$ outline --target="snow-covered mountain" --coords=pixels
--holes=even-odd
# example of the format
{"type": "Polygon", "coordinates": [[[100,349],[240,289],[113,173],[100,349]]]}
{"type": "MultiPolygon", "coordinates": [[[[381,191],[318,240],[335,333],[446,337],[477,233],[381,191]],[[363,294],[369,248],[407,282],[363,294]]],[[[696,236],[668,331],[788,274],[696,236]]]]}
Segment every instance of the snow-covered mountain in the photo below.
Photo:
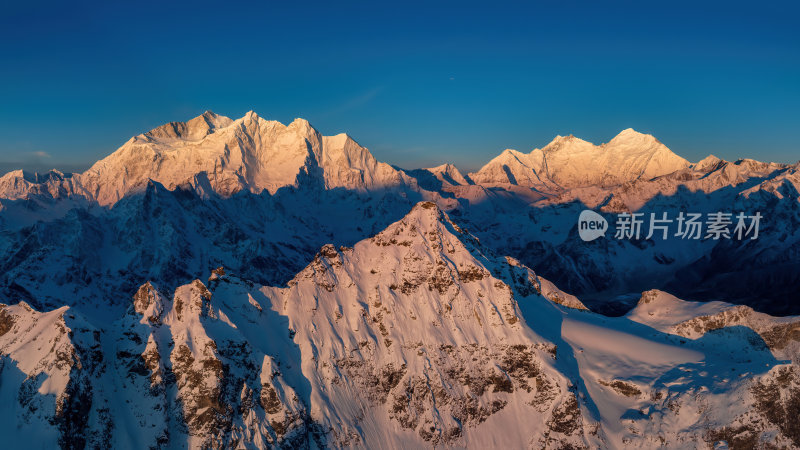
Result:
{"type": "Polygon", "coordinates": [[[236,121],[208,112],[187,122],[170,123],[134,138],[81,174],[10,172],[0,179],[0,423],[12,444],[37,447],[192,448],[342,447],[601,448],[646,447],[800,447],[800,436],[794,420],[800,399],[800,318],[773,315],[800,314],[800,183],[799,166],[710,157],[692,165],[650,136],[627,130],[599,147],[569,135],[527,154],[508,149],[476,173],[464,175],[452,164],[408,171],[379,161],[347,135],[323,136],[301,118],[287,126],[249,113],[236,121]],[[589,207],[613,222],[618,212],[762,212],[759,240],[603,239],[584,243],[577,235],[577,215],[589,207]]]}
{"type": "Polygon", "coordinates": [[[475,174],[464,176],[450,163],[428,169],[405,170],[381,163],[345,134],[325,138],[301,118],[286,126],[250,113],[235,121],[209,112],[189,121],[168,124],[134,138],[82,174],[12,172],[0,178],[0,217],[1,291],[55,307],[78,297],[104,303],[121,298],[149,279],[172,288],[221,265],[261,284],[282,284],[303,267],[323,244],[349,245],[371,235],[403,216],[417,200],[432,200],[499,253],[511,255],[601,310],[625,312],[639,291],[654,288],[667,289],[690,299],[720,299],[747,304],[775,314],[800,314],[796,299],[800,250],[797,166],[745,160],[730,162],[711,156],[693,165],[675,155],[653,137],[627,129],[606,144],[595,146],[574,137],[561,137],[529,154],[508,150],[475,174]],[[576,217],[586,207],[598,209],[613,223],[614,214],[624,211],[668,213],[762,211],[765,231],[758,241],[743,243],[671,240],[582,242],[576,238],[576,217]],[[766,292],[758,286],[770,279],[771,289],[766,292]]]}
{"type": "Polygon", "coordinates": [[[506,150],[488,163],[476,173],[468,175],[474,182],[482,184],[507,184],[527,186],[546,191],[592,186],[611,186],[641,179],[650,179],[689,167],[690,163],[675,154],[652,136],[625,129],[608,143],[597,146],[573,136],[559,136],[541,149],[535,149],[527,154],[514,150],[506,150]]]}
{"type": "Polygon", "coordinates": [[[190,186],[199,191],[211,190],[220,195],[229,196],[243,190],[258,194],[263,191],[273,194],[280,188],[298,185],[308,178],[330,189],[367,190],[384,188],[403,183],[402,174],[387,164],[378,162],[370,153],[345,134],[329,137],[320,135],[306,120],[297,119],[287,126],[275,121],[265,120],[251,111],[237,121],[209,112],[185,122],[173,122],[132,138],[111,155],[99,161],[84,173],[66,177],[56,172],[46,175],[27,175],[20,171],[12,172],[0,179],[0,192],[3,198],[14,199],[43,191],[57,195],[78,195],[104,206],[113,205],[128,194],[144,190],[150,181],[155,181],[172,190],[180,186],[190,186]]]}
{"type": "Polygon", "coordinates": [[[140,286],[124,313],[107,326],[93,326],[73,307],[40,313],[24,303],[0,307],[0,387],[2,423],[13,443],[37,446],[140,448],[304,446],[386,448],[430,446],[595,448],[737,446],[759,441],[781,447],[800,446],[793,410],[800,398],[800,375],[797,370],[800,318],[775,318],[729,305],[684,302],[659,291],[646,292],[628,317],[610,318],[585,311],[577,299],[555,302],[569,297],[514,259],[499,257],[430,202],[421,202],[402,219],[350,248],[327,245],[284,288],[261,286],[227,273],[221,267],[204,283],[197,279],[167,295],[150,282],[140,286]]]}
{"type": "MultiPolygon", "coordinates": [[[[800,215],[798,166],[761,163],[750,160],[722,161],[702,169],[688,168],[649,180],[639,180],[608,188],[576,188],[539,202],[535,219],[526,218],[525,213],[510,211],[504,214],[534,225],[517,229],[516,242],[506,242],[500,251],[513,255],[551,279],[563,289],[604,302],[613,297],[657,287],[694,299],[723,300],[743,303],[774,314],[795,314],[799,312],[797,291],[800,256],[800,215]],[[680,212],[708,214],[713,212],[762,214],[758,240],[705,239],[693,240],[674,236],[675,223],[668,239],[645,239],[646,228],[638,241],[608,239],[585,243],[577,239],[574,218],[586,207],[598,209],[612,224],[618,212],[634,211],[648,218],[652,212],[658,217],[665,213],[674,220],[680,212]],[[770,289],[763,289],[764,283],[769,283],[770,289]]],[[[495,231],[489,225],[485,232],[472,228],[483,239],[490,237],[502,243],[502,237],[510,235],[507,230],[495,231]]],[[[504,217],[494,219],[501,223],[512,223],[514,219],[504,217]]]]}

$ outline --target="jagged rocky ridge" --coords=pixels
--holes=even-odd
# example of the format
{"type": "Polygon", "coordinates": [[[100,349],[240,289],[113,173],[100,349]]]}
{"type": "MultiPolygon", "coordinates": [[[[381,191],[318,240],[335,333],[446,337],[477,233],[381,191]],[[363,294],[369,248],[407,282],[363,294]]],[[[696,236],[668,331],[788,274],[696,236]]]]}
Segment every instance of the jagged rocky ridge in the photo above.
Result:
{"type": "Polygon", "coordinates": [[[800,374],[797,370],[800,318],[775,318],[730,304],[685,302],[659,291],[644,292],[634,310],[624,317],[611,318],[588,312],[577,299],[564,293],[513,258],[500,257],[431,202],[421,202],[399,221],[349,248],[327,245],[284,287],[261,286],[219,268],[204,282],[196,280],[170,293],[149,282],[142,285],[113,323],[92,324],[75,307],[38,312],[25,303],[0,306],[0,409],[7,438],[31,446],[142,448],[220,448],[428,446],[588,448],[731,446],[800,447],[800,436],[794,419],[800,399],[800,374]]]}

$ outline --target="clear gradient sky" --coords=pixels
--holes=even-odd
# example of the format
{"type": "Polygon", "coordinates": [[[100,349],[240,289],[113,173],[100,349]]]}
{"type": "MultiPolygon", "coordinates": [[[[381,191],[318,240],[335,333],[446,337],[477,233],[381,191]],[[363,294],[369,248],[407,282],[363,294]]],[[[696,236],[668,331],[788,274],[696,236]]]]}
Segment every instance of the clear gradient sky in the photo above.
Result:
{"type": "Polygon", "coordinates": [[[349,133],[381,160],[408,168],[453,162],[466,171],[477,168],[507,147],[525,151],[547,144],[555,135],[573,134],[596,143],[605,142],[627,127],[653,134],[674,151],[695,162],[709,153],[728,159],[743,157],[788,162],[800,160],[800,8],[797,2],[549,1],[543,2],[319,2],[127,2],[4,2],[0,8],[0,171],[15,166],[36,169],[54,166],[66,171],[81,170],[116,149],[130,137],[172,120],[186,120],[208,109],[236,119],[252,108],[261,116],[287,123],[296,117],[306,118],[323,134],[349,133]]]}

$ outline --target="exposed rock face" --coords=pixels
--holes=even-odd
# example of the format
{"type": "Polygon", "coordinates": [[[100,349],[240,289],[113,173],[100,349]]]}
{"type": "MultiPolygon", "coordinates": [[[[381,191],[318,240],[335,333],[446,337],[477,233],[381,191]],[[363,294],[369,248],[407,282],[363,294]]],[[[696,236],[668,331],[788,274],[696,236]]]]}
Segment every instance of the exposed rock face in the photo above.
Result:
{"type": "Polygon", "coordinates": [[[252,346],[215,304],[212,293],[199,280],[177,290],[173,299],[169,302],[150,284],[144,285],[134,299],[134,303],[120,325],[125,330],[117,341],[118,373],[127,373],[126,378],[137,389],[146,393],[144,409],[134,413],[145,425],[139,432],[141,437],[149,435],[149,441],[142,441],[148,446],[156,446],[188,438],[191,445],[199,447],[225,448],[246,445],[262,448],[303,443],[307,439],[306,412],[293,390],[283,380],[275,361],[252,346]],[[141,311],[142,298],[155,299],[146,310],[141,311]]]}
{"type": "Polygon", "coordinates": [[[102,388],[95,381],[105,373],[104,355],[100,345],[101,332],[89,324],[78,314],[66,307],[42,314],[23,302],[16,305],[0,307],[0,390],[4,399],[2,411],[8,431],[18,430],[7,436],[9,445],[22,445],[24,435],[33,434],[51,444],[67,448],[81,448],[103,444],[105,438],[114,433],[107,414],[107,404],[103,397],[102,388]]]}
{"type": "MultiPolygon", "coordinates": [[[[303,361],[302,370],[322,379],[319,386],[312,383],[312,401],[317,395],[329,397],[331,406],[320,422],[340,436],[350,435],[340,422],[367,430],[376,425],[363,422],[363,405],[369,405],[372,415],[410,432],[431,445],[458,445],[469,432],[484,433],[479,426],[507,408],[529,412],[533,429],[546,429],[549,417],[569,383],[552,368],[551,345],[541,338],[527,337],[511,286],[491,273],[512,270],[504,259],[495,257],[476,240],[451,221],[433,202],[422,202],[403,219],[372,238],[358,243],[350,250],[324,246],[313,262],[283,289],[267,288],[263,291],[280,314],[286,316],[302,354],[314,354],[314,359],[303,361]]],[[[527,279],[519,283],[538,296],[527,279]]],[[[570,438],[582,442],[581,432],[570,438]]]]}
{"type": "Polygon", "coordinates": [[[746,306],[731,306],[731,307],[715,314],[700,316],[678,324],[674,326],[674,333],[682,336],[695,337],[713,331],[731,327],[742,326],[751,329],[757,333],[769,349],[775,353],[791,359],[796,363],[800,362],[800,318],[784,318],[780,320],[776,320],[770,316],[759,313],[746,306]]]}
{"type": "Polygon", "coordinates": [[[796,416],[800,410],[800,379],[795,366],[777,368],[758,380],[753,380],[749,390],[740,394],[753,406],[749,411],[739,413],[730,423],[708,431],[707,440],[710,446],[725,442],[730,448],[758,448],[765,445],[766,437],[772,434],[778,435],[766,447],[772,446],[776,448],[800,448],[800,430],[796,416]]]}
{"type": "Polygon", "coordinates": [[[551,282],[535,274],[532,270],[525,266],[515,259],[510,257],[505,257],[508,264],[508,278],[517,291],[525,295],[531,295],[531,287],[540,295],[554,303],[570,308],[588,311],[588,308],[575,296],[562,291],[551,282]]]}

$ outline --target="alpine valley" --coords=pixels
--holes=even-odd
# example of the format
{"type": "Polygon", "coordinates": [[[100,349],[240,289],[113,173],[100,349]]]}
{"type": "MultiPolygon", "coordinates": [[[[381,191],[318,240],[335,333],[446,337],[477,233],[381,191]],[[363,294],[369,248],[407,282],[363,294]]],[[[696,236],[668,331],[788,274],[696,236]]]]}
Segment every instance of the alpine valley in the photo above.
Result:
{"type": "Polygon", "coordinates": [[[186,122],[173,122],[134,137],[83,173],[13,171],[0,178],[0,435],[10,448],[477,448],[800,448],[800,165],[707,157],[695,164],[679,157],[654,137],[628,129],[601,146],[567,135],[526,153],[507,149],[475,173],[463,174],[451,164],[411,171],[380,162],[348,135],[323,136],[302,118],[286,125],[248,113],[237,121],[208,112],[186,122]],[[758,239],[613,239],[613,232],[588,243],[578,237],[577,218],[585,208],[596,211],[613,224],[618,213],[742,212],[762,215],[758,239]]]}

